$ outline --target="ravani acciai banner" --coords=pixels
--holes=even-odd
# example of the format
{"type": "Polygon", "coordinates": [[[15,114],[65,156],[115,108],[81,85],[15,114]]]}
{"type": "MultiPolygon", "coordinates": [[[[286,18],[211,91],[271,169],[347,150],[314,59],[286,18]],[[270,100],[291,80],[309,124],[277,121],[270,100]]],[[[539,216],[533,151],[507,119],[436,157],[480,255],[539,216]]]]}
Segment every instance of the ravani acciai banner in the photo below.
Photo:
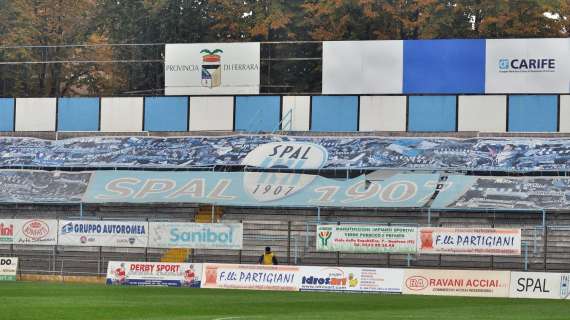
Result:
{"type": "Polygon", "coordinates": [[[317,251],[333,251],[363,253],[416,253],[417,232],[417,228],[413,227],[391,226],[357,225],[317,225],[316,245],[317,251]]]}
{"type": "Polygon", "coordinates": [[[15,281],[16,279],[18,263],[18,258],[16,257],[0,257],[0,281],[15,281]]]}
{"type": "Polygon", "coordinates": [[[434,228],[428,227],[419,229],[419,242],[418,253],[423,254],[455,254],[478,255],[510,255],[519,256],[521,253],[521,229],[478,228],[434,228]]]}
{"type": "Polygon", "coordinates": [[[208,223],[188,223],[166,222],[149,222],[149,247],[154,248],[183,248],[206,249],[242,249],[243,229],[243,225],[239,223],[220,223],[216,224],[208,223]]]}
{"type": "Polygon", "coordinates": [[[364,176],[348,180],[335,180],[313,175],[284,173],[236,172],[225,173],[211,172],[163,172],[141,171],[99,171],[94,174],[84,198],[85,203],[130,202],[140,203],[165,202],[213,203],[220,205],[247,206],[268,206],[313,207],[317,206],[348,207],[418,207],[427,202],[434,193],[438,176],[434,174],[405,174],[395,175],[381,182],[366,182],[364,176]]]}
{"type": "Polygon", "coordinates": [[[216,264],[207,263],[203,265],[202,288],[240,289],[265,290],[292,291],[299,291],[299,267],[295,266],[276,266],[254,265],[216,264]]]}
{"type": "Polygon", "coordinates": [[[110,261],[108,265],[106,284],[111,285],[123,285],[146,286],[163,286],[184,287],[199,288],[201,283],[202,271],[202,264],[196,263],[173,263],[151,262],[134,262],[110,261]]]}
{"type": "Polygon", "coordinates": [[[147,247],[148,239],[148,222],[122,221],[100,221],[78,220],[59,220],[58,245],[81,246],[98,246],[121,247],[147,247]]]}
{"type": "Polygon", "coordinates": [[[57,220],[35,219],[2,219],[0,222],[0,244],[14,244],[18,245],[22,244],[43,245],[57,245],[57,234],[58,224],[57,220]]]}

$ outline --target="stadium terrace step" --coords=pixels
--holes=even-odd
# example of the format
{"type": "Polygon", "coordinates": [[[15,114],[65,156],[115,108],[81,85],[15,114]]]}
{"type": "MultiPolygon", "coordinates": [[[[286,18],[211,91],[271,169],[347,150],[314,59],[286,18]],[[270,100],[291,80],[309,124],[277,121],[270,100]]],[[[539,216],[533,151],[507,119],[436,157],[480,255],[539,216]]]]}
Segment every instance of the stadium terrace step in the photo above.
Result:
{"type": "Polygon", "coordinates": [[[173,249],[168,249],[163,255],[160,260],[162,262],[176,262],[178,263],[187,262],[189,257],[191,253],[191,249],[181,248],[171,248],[173,249]]]}
{"type": "Polygon", "coordinates": [[[223,211],[222,207],[218,206],[206,205],[200,205],[196,214],[193,220],[198,223],[207,223],[220,222],[223,215],[223,211]],[[213,221],[211,220],[213,216],[213,221]]]}

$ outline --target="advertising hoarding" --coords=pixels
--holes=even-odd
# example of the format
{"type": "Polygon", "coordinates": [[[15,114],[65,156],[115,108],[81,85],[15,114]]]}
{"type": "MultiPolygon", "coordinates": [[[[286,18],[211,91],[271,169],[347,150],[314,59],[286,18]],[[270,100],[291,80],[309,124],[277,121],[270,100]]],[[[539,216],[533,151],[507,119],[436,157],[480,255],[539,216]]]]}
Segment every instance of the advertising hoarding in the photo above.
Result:
{"type": "Polygon", "coordinates": [[[352,267],[320,267],[304,266],[300,268],[300,273],[299,277],[300,283],[299,287],[301,291],[341,291],[364,292],[372,292],[401,293],[404,274],[403,269],[360,268],[352,267]]]}
{"type": "Polygon", "coordinates": [[[81,246],[98,246],[121,247],[138,247],[142,248],[147,247],[148,239],[148,222],[122,221],[100,221],[78,220],[59,220],[58,235],[58,245],[81,246]]]}
{"type": "Polygon", "coordinates": [[[417,228],[413,227],[393,226],[355,225],[317,225],[316,245],[317,251],[332,251],[362,253],[415,253],[417,245],[417,228]]]}
{"type": "Polygon", "coordinates": [[[16,279],[18,262],[18,258],[16,257],[0,257],[0,281],[15,281],[16,279]]]}
{"type": "Polygon", "coordinates": [[[554,273],[532,272],[511,272],[510,298],[528,298],[551,299],[569,299],[570,281],[570,273],[554,273]]]}
{"type": "Polygon", "coordinates": [[[419,229],[418,253],[423,254],[456,254],[479,255],[492,255],[519,256],[521,253],[521,229],[480,228],[439,228],[425,227],[419,229]]]}
{"type": "Polygon", "coordinates": [[[146,286],[162,286],[185,287],[200,288],[202,272],[202,264],[198,263],[180,263],[146,262],[136,262],[110,261],[108,265],[106,284],[111,285],[123,285],[146,286]]]}
{"type": "Polygon", "coordinates": [[[203,265],[202,288],[239,289],[264,290],[291,291],[299,291],[299,267],[295,266],[240,265],[234,264],[219,264],[207,263],[203,265]]]}
{"type": "Polygon", "coordinates": [[[243,233],[243,225],[239,223],[187,223],[165,222],[149,222],[149,242],[148,246],[152,248],[184,248],[207,249],[242,249],[243,233]]]}

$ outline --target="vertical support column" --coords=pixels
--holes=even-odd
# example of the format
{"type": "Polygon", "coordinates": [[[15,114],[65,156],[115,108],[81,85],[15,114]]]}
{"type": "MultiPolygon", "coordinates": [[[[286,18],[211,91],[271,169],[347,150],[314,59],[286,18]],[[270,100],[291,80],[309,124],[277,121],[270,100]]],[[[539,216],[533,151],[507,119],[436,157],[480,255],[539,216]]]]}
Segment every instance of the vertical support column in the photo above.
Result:
{"type": "Polygon", "coordinates": [[[291,221],[288,221],[288,225],[287,248],[287,264],[291,264],[291,226],[291,221]]]}
{"type": "Polygon", "coordinates": [[[548,246],[548,230],[546,226],[544,226],[543,230],[543,234],[544,244],[543,248],[544,262],[543,260],[544,266],[544,270],[545,272],[548,270],[547,265],[548,246]]]}
{"type": "Polygon", "coordinates": [[[215,218],[215,206],[213,203],[211,206],[211,223],[214,223],[215,221],[214,222],[215,218]]]}

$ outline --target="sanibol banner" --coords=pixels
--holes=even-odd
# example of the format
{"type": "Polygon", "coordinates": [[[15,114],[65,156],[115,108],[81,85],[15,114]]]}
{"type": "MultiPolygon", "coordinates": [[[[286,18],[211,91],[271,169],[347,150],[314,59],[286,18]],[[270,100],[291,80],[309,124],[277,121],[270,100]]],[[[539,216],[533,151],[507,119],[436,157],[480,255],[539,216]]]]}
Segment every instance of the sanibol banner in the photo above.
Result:
{"type": "Polygon", "coordinates": [[[433,195],[439,176],[434,174],[405,174],[395,175],[380,182],[367,182],[364,176],[348,180],[328,179],[313,175],[284,173],[236,172],[166,172],[144,171],[99,171],[94,174],[84,198],[84,202],[91,203],[124,202],[138,203],[167,202],[212,203],[220,205],[247,206],[320,207],[419,207],[425,204],[433,195]]]}
{"type": "Polygon", "coordinates": [[[59,220],[58,245],[81,246],[98,246],[121,247],[147,247],[148,239],[148,222],[108,221],[70,220],[59,220]]]}
{"type": "Polygon", "coordinates": [[[355,225],[317,225],[316,247],[317,251],[332,251],[362,253],[416,253],[417,232],[417,228],[413,227],[393,226],[355,225]]]}
{"type": "Polygon", "coordinates": [[[480,255],[510,255],[519,256],[521,253],[521,229],[478,228],[436,228],[427,227],[419,229],[419,247],[418,252],[421,254],[457,254],[480,255]]]}
{"type": "Polygon", "coordinates": [[[106,284],[111,285],[123,285],[146,286],[161,286],[184,287],[199,288],[201,283],[202,271],[202,264],[180,263],[146,262],[134,262],[110,261],[108,264],[106,284]]]}
{"type": "Polygon", "coordinates": [[[152,248],[183,248],[206,249],[242,249],[243,229],[243,225],[239,223],[221,223],[217,224],[209,223],[188,223],[166,222],[149,222],[149,242],[148,246],[152,248]]]}

